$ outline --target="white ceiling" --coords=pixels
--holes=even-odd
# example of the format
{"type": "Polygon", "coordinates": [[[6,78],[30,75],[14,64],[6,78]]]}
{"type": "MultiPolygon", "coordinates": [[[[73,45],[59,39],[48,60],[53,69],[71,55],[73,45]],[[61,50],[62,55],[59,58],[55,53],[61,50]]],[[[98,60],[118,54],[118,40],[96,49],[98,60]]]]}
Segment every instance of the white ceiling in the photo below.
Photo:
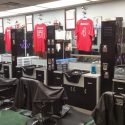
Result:
{"type": "Polygon", "coordinates": [[[30,6],[43,3],[55,1],[53,0],[0,0],[0,11],[3,11],[13,9],[24,7],[30,6]]]}
{"type": "MultiPolygon", "coordinates": [[[[55,1],[58,1],[56,0],[0,0],[0,11],[2,11],[14,9],[24,7],[31,6],[44,3],[55,1]]],[[[108,1],[106,2],[111,1],[120,1],[118,0],[100,0],[98,1],[97,2],[97,3],[102,2],[108,1]]],[[[90,4],[94,3],[96,2],[90,2],[90,4]]]]}

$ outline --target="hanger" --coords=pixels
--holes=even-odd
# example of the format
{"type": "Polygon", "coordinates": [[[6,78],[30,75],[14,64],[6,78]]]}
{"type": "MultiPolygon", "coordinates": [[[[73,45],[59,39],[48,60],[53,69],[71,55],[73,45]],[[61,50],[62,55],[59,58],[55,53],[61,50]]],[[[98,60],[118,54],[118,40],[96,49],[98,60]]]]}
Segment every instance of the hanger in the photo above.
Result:
{"type": "Polygon", "coordinates": [[[7,23],[10,27],[11,23],[11,19],[9,17],[7,20],[7,23]]]}
{"type": "Polygon", "coordinates": [[[81,19],[87,20],[87,15],[85,14],[87,14],[86,10],[88,10],[84,7],[86,6],[82,6],[82,10],[83,18],[81,19]]]}
{"type": "Polygon", "coordinates": [[[42,23],[43,18],[42,20],[42,14],[39,14],[38,17],[38,24],[42,24],[43,22],[42,23]]]}

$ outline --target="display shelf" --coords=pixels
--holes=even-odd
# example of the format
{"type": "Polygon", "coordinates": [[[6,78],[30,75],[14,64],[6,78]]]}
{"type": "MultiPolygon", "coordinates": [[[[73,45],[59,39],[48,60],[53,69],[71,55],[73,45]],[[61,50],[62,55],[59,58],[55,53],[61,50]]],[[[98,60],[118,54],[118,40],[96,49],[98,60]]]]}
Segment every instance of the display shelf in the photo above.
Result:
{"type": "Polygon", "coordinates": [[[88,55],[76,54],[71,54],[72,57],[94,57],[101,58],[101,55],[88,55]]]}
{"type": "Polygon", "coordinates": [[[39,57],[37,56],[31,56],[27,57],[17,57],[17,65],[18,67],[23,66],[32,65],[32,59],[39,59],[39,57]]]}

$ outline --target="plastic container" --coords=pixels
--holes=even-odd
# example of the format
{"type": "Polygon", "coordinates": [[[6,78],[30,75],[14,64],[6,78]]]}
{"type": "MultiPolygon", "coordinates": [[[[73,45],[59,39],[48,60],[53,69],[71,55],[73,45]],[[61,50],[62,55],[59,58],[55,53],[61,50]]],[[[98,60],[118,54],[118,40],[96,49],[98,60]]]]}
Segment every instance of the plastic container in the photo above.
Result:
{"type": "Polygon", "coordinates": [[[91,71],[89,71],[93,74],[96,74],[96,66],[95,62],[92,62],[91,69],[91,71]]]}
{"type": "Polygon", "coordinates": [[[69,62],[77,62],[77,58],[69,58],[69,62]]]}

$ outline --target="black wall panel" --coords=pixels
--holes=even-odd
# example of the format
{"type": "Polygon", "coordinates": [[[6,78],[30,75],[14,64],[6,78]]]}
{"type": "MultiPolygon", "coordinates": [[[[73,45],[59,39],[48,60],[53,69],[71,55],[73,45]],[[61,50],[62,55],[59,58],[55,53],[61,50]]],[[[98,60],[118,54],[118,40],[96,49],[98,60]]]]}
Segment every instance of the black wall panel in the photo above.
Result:
{"type": "Polygon", "coordinates": [[[0,33],[0,54],[6,53],[5,52],[5,47],[4,34],[2,33],[0,33]]]}
{"type": "Polygon", "coordinates": [[[24,50],[21,49],[20,45],[24,39],[24,30],[22,29],[12,29],[11,32],[11,47],[12,61],[12,77],[15,77],[16,75],[16,71],[17,61],[17,57],[20,56],[24,56],[25,53],[24,50]]]}
{"type": "Polygon", "coordinates": [[[114,67],[116,64],[117,58],[116,58],[118,54],[118,48],[119,42],[121,46],[122,38],[122,23],[123,19],[121,17],[117,17],[115,21],[106,21],[102,22],[101,37],[101,93],[102,93],[106,91],[111,91],[112,89],[113,82],[112,80],[114,77],[114,67]]]}
{"type": "Polygon", "coordinates": [[[17,51],[17,55],[18,57],[25,56],[25,45],[24,34],[24,30],[22,29],[18,29],[20,30],[15,30],[16,34],[16,41],[17,51]]]}
{"type": "Polygon", "coordinates": [[[53,25],[51,26],[47,26],[47,39],[55,39],[55,26],[53,25]]]}
{"type": "Polygon", "coordinates": [[[112,81],[114,74],[115,57],[116,53],[116,38],[115,40],[116,32],[116,21],[104,21],[106,22],[102,22],[102,33],[101,38],[102,36],[101,45],[101,93],[105,92],[106,91],[111,91],[112,89],[112,81]],[[107,70],[105,67],[107,64],[107,70]]]}
{"type": "Polygon", "coordinates": [[[26,33],[27,45],[27,52],[29,55],[30,56],[34,55],[33,54],[33,32],[28,32],[26,33]]]}

